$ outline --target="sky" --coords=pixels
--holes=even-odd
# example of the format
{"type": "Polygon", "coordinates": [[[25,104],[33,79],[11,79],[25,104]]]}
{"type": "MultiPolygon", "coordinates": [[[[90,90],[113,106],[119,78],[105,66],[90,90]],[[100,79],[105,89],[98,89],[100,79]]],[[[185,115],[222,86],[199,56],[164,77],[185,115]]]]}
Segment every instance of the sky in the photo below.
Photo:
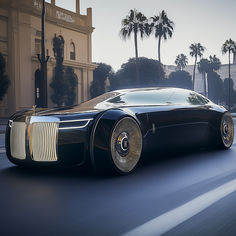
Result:
{"type": "MultiPolygon", "coordinates": [[[[202,57],[206,58],[214,54],[221,59],[222,64],[228,63],[228,59],[227,55],[222,55],[221,50],[222,45],[227,39],[231,38],[236,41],[236,0],[142,0],[80,0],[81,14],[86,14],[87,7],[92,7],[93,15],[93,25],[95,29],[92,36],[93,62],[102,62],[111,65],[115,71],[119,69],[122,64],[127,62],[129,58],[134,57],[135,53],[134,48],[134,41],[132,37],[126,41],[120,38],[119,32],[121,28],[121,20],[127,16],[130,9],[135,8],[149,18],[150,17],[158,14],[163,10],[165,10],[169,19],[175,23],[174,31],[172,38],[162,42],[161,49],[161,59],[163,64],[168,65],[173,65],[177,55],[183,53],[187,56],[190,65],[194,63],[194,59],[189,56],[189,46],[193,43],[200,43],[207,49],[202,57]]],[[[157,59],[157,41],[153,35],[151,37],[141,40],[139,37],[138,44],[139,56],[157,59]]],[[[75,12],[75,0],[56,0],[57,5],[75,12]]]]}

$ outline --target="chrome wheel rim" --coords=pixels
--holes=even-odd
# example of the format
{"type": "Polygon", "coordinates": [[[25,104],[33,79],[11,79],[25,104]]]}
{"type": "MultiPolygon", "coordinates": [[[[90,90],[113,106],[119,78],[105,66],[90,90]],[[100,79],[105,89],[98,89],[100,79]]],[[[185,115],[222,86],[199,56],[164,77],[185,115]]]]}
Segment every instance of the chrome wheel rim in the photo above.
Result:
{"type": "Polygon", "coordinates": [[[111,153],[112,159],[116,167],[121,171],[126,173],[132,171],[135,167],[139,161],[142,149],[142,135],[139,126],[135,120],[129,117],[126,117],[118,121],[113,130],[111,137],[111,153]]]}
{"type": "Polygon", "coordinates": [[[234,137],[234,125],[233,120],[230,114],[226,113],[222,118],[221,123],[221,135],[222,141],[225,147],[228,148],[232,145],[234,137]]]}
{"type": "Polygon", "coordinates": [[[121,132],[123,133],[119,134],[116,140],[115,145],[115,149],[119,154],[119,155],[124,157],[125,156],[128,154],[129,150],[129,134],[126,132],[121,132]]]}

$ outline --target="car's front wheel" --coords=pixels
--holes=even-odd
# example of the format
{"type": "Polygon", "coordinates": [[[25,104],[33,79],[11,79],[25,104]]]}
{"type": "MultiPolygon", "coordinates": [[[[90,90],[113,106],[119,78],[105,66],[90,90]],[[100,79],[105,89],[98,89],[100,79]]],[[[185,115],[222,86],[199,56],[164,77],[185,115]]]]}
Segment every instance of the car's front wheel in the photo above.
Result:
{"type": "Polygon", "coordinates": [[[116,169],[122,174],[130,173],[134,170],[137,165],[141,155],[142,149],[142,136],[140,128],[137,122],[133,118],[129,117],[124,117],[116,123],[112,131],[110,143],[110,151],[113,163],[116,169]]]}
{"type": "Polygon", "coordinates": [[[101,114],[97,119],[94,124],[91,132],[90,147],[90,158],[92,166],[96,172],[104,174],[127,174],[133,171],[137,165],[139,161],[142,151],[142,134],[141,130],[140,125],[136,119],[128,115],[123,111],[119,109],[115,110],[109,110],[101,114]]]}

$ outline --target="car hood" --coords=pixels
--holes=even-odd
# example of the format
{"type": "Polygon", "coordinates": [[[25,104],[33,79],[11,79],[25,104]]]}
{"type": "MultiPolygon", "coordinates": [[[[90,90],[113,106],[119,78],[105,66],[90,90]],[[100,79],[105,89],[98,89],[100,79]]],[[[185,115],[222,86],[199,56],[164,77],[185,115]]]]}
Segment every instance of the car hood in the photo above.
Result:
{"type": "Polygon", "coordinates": [[[78,105],[75,106],[67,107],[54,108],[50,109],[36,109],[35,115],[41,116],[50,115],[68,115],[72,114],[87,113],[96,113],[102,111],[102,109],[96,109],[93,107],[86,107],[78,105]]]}
{"type": "Polygon", "coordinates": [[[28,109],[19,111],[13,114],[10,118],[10,120],[14,120],[16,119],[24,121],[25,119],[25,117],[38,116],[55,116],[59,118],[74,116],[76,116],[78,115],[83,118],[84,117],[92,117],[97,114],[105,110],[106,109],[96,109],[93,107],[86,107],[78,105],[74,105],[76,106],[67,107],[51,108],[44,108],[28,109]]]}

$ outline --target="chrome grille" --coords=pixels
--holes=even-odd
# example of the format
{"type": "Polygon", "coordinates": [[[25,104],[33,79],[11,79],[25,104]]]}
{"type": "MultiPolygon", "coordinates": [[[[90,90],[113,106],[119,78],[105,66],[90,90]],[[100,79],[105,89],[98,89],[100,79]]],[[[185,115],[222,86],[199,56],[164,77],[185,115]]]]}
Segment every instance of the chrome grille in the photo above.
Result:
{"type": "Polygon", "coordinates": [[[32,123],[31,129],[31,134],[30,147],[33,161],[43,161],[47,162],[56,161],[58,160],[57,151],[57,150],[58,128],[59,124],[55,122],[41,122],[37,123],[32,123]]]}
{"type": "Polygon", "coordinates": [[[26,158],[25,146],[25,142],[26,124],[23,122],[13,122],[11,123],[10,140],[10,148],[11,156],[15,158],[20,159],[22,160],[26,158]]]}

